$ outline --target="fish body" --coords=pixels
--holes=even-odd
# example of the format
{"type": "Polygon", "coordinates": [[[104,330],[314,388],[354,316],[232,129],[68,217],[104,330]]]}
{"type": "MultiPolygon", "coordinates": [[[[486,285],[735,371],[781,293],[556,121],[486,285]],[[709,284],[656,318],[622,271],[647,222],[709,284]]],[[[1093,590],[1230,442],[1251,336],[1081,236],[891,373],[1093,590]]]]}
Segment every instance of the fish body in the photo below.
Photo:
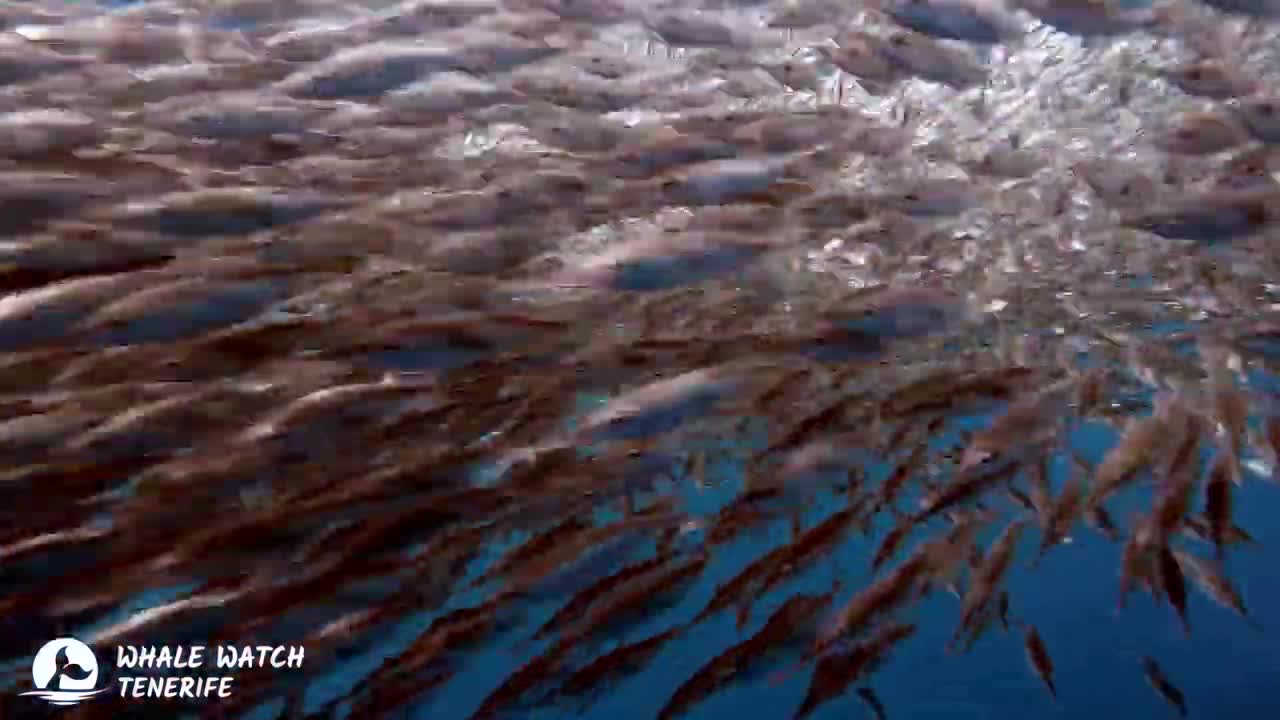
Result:
{"type": "Polygon", "coordinates": [[[1205,0],[1206,4],[1222,12],[1233,15],[1270,20],[1280,17],[1280,3],[1275,0],[1205,0]]]}
{"type": "Polygon", "coordinates": [[[957,48],[946,46],[924,35],[909,31],[898,31],[890,34],[879,48],[880,55],[892,66],[906,74],[962,90],[981,84],[987,79],[987,70],[967,53],[957,48]]]}
{"type": "Polygon", "coordinates": [[[955,329],[973,316],[973,312],[965,299],[947,291],[929,288],[903,287],[887,287],[863,299],[824,313],[824,318],[846,331],[891,338],[906,338],[919,337],[955,329]]]}
{"type": "Polygon", "coordinates": [[[1149,684],[1158,695],[1177,711],[1180,717],[1185,717],[1189,714],[1184,695],[1168,678],[1158,663],[1148,655],[1142,660],[1144,676],[1149,684]]]}
{"type": "Polygon", "coordinates": [[[892,623],[884,626],[867,640],[848,649],[825,655],[820,659],[801,704],[793,716],[794,720],[803,720],[823,705],[843,694],[849,686],[884,662],[890,650],[915,634],[916,626],[908,624],[892,623]]]}
{"type": "Polygon", "coordinates": [[[1165,152],[1183,155],[1210,155],[1234,149],[1248,142],[1251,132],[1247,126],[1230,117],[1211,113],[1189,113],[1180,116],[1172,126],[1154,140],[1154,146],[1165,152]]]}
{"type": "Polygon", "coordinates": [[[1054,665],[1043,640],[1034,626],[1027,626],[1024,636],[1024,642],[1028,660],[1033,669],[1039,677],[1053,698],[1057,700],[1057,692],[1054,680],[1054,665]]]}
{"type": "Polygon", "coordinates": [[[1189,95],[1216,100],[1226,100],[1250,95],[1258,89],[1258,83],[1237,68],[1219,60],[1208,59],[1201,61],[1159,70],[1157,74],[1189,95]]]}
{"type": "Polygon", "coordinates": [[[1171,239],[1185,239],[1208,243],[1221,242],[1249,236],[1275,224],[1280,217],[1280,193],[1269,187],[1237,190],[1227,189],[1213,191],[1202,197],[1179,200],[1170,206],[1139,215],[1125,221],[1125,225],[1171,239]]]}
{"type": "Polygon", "coordinates": [[[977,0],[892,0],[882,5],[880,9],[900,24],[915,31],[938,38],[984,44],[995,44],[1012,40],[1016,37],[1017,29],[1012,19],[1002,13],[997,5],[977,0]]]}
{"type": "Polygon", "coordinates": [[[1233,114],[1242,124],[1252,138],[1260,142],[1270,145],[1280,144],[1280,98],[1263,95],[1241,99],[1232,109],[1233,114]]]}
{"type": "Polygon", "coordinates": [[[1128,10],[1105,0],[1020,0],[1019,6],[1046,24],[1062,32],[1083,37],[1111,37],[1128,34],[1155,26],[1160,20],[1160,14],[1148,9],[1128,10]]]}
{"type": "Polygon", "coordinates": [[[579,442],[638,439],[674,430],[686,421],[697,418],[710,412],[740,385],[726,367],[696,370],[654,382],[623,394],[611,401],[604,407],[586,417],[574,434],[579,442]]]}

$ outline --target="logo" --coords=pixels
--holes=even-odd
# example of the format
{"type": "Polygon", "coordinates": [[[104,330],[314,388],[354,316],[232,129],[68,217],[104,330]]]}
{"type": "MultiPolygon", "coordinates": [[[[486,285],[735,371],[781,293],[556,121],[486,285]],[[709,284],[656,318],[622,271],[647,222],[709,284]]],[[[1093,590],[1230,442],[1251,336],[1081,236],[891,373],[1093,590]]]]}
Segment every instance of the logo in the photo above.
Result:
{"type": "Polygon", "coordinates": [[[63,637],[46,643],[37,653],[32,664],[32,677],[37,690],[21,694],[39,697],[56,706],[72,706],[107,689],[94,689],[98,678],[98,662],[90,647],[75,638],[63,637]]]}

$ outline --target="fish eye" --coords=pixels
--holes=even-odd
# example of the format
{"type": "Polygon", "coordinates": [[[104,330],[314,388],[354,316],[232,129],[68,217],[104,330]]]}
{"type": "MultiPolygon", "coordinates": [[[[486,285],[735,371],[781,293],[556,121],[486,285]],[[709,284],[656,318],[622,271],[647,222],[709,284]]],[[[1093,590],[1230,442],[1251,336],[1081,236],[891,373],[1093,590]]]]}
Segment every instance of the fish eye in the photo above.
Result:
{"type": "Polygon", "coordinates": [[[901,35],[896,35],[890,39],[891,44],[901,47],[907,45],[908,41],[905,36],[901,35]]]}
{"type": "Polygon", "coordinates": [[[1276,112],[1276,106],[1272,103],[1261,103],[1256,106],[1256,109],[1259,115],[1268,116],[1273,116],[1276,112]]]}
{"type": "Polygon", "coordinates": [[[908,193],[902,197],[906,202],[918,202],[921,198],[915,193],[908,193]]]}

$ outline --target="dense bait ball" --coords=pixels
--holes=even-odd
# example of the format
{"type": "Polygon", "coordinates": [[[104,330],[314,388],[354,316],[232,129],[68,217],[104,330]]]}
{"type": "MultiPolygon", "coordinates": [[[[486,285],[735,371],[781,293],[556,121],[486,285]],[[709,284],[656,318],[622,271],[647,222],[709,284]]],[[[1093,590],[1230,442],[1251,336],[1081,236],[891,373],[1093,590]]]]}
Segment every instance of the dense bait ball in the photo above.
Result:
{"type": "Polygon", "coordinates": [[[751,717],[1037,717],[1096,714],[1101,703],[1137,718],[1212,707],[1231,720],[1271,720],[1267,688],[1247,686],[1273,652],[1260,631],[1277,617],[1265,554],[1280,445],[1276,350],[1280,221],[1280,11],[1277,0],[403,0],[36,0],[0,4],[0,661],[0,718],[34,717],[43,701],[80,703],[69,717],[334,718],[721,717],[750,711],[751,717]]]}

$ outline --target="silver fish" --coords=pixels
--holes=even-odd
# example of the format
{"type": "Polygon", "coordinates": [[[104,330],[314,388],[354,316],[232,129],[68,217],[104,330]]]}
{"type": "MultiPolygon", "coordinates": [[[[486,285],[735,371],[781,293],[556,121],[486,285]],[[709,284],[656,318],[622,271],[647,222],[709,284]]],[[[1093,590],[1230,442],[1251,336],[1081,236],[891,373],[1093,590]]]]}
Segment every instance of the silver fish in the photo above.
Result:
{"type": "Polygon", "coordinates": [[[940,38],[986,44],[993,44],[1010,41],[1017,36],[1019,29],[1015,21],[995,3],[978,0],[889,0],[879,4],[879,9],[903,26],[924,34],[940,38]]]}

